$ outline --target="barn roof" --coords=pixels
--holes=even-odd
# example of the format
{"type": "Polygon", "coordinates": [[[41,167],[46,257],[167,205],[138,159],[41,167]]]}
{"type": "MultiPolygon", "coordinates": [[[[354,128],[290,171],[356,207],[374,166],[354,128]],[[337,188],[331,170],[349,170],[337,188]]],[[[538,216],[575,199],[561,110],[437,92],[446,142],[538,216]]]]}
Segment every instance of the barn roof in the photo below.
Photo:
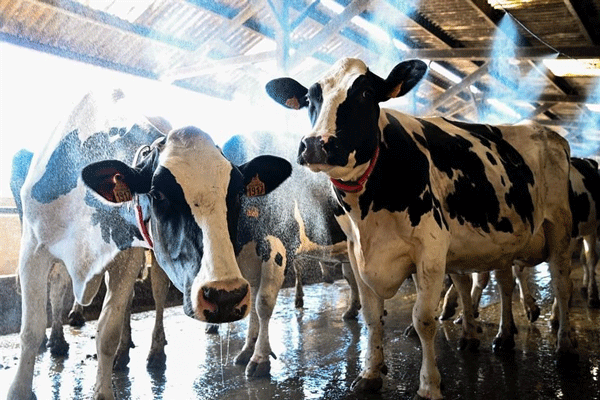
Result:
{"type": "Polygon", "coordinates": [[[341,57],[359,57],[385,74],[400,60],[414,58],[430,60],[430,72],[414,96],[418,115],[443,115],[467,121],[482,121],[488,106],[497,108],[507,123],[529,118],[558,129],[575,144],[581,139],[582,126],[591,123],[597,136],[600,117],[600,89],[600,0],[135,0],[0,0],[0,40],[129,73],[164,81],[212,96],[229,99],[238,91],[263,91],[263,84],[276,72],[289,74],[306,84],[311,83],[331,64],[341,57]]]}

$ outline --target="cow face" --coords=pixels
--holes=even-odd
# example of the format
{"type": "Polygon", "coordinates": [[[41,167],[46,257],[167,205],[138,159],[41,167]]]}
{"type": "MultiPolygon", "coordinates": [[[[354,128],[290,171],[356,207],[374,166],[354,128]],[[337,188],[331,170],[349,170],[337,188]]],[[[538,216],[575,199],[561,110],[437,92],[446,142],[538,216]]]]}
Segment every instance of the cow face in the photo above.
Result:
{"type": "Polygon", "coordinates": [[[188,127],[170,132],[163,145],[153,151],[134,168],[116,160],[103,161],[88,165],[82,172],[82,177],[86,185],[110,202],[116,203],[130,200],[133,195],[139,195],[150,202],[150,224],[155,254],[159,263],[171,280],[184,294],[184,308],[188,314],[207,322],[228,322],[244,318],[249,311],[250,293],[248,282],[242,277],[237,264],[235,244],[241,196],[264,195],[273,190],[291,174],[291,165],[286,161],[277,157],[263,156],[237,167],[228,162],[208,135],[196,128],[188,127]]]}
{"type": "Polygon", "coordinates": [[[406,61],[397,65],[385,80],[372,73],[362,61],[355,59],[341,59],[329,70],[324,77],[307,89],[291,78],[281,78],[270,81],[266,87],[268,94],[276,101],[288,108],[297,109],[307,107],[312,125],[312,131],[302,139],[298,156],[298,162],[314,171],[325,171],[331,178],[349,181],[353,180],[365,171],[378,145],[379,137],[379,103],[405,94],[417,84],[426,72],[426,64],[417,60],[406,61]]]}

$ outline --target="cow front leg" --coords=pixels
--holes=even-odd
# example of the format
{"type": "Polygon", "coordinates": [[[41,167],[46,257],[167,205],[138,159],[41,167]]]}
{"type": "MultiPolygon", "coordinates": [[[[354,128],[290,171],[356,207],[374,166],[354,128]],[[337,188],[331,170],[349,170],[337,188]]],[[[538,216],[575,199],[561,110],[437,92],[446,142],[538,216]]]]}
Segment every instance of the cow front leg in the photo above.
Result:
{"type": "Polygon", "coordinates": [[[31,240],[24,240],[20,251],[19,268],[19,278],[22,301],[22,316],[20,338],[20,355],[15,377],[8,391],[7,400],[27,400],[36,398],[32,390],[32,386],[35,362],[40,347],[44,338],[47,319],[46,314],[48,274],[52,264],[52,258],[46,251],[38,249],[35,243],[31,240]]]}
{"type": "Polygon", "coordinates": [[[468,349],[472,351],[476,351],[480,345],[480,341],[477,334],[477,328],[475,320],[473,302],[471,296],[472,282],[471,275],[464,275],[452,274],[452,280],[460,296],[461,304],[463,309],[462,318],[462,334],[459,343],[459,349],[463,350],[468,349]]]}
{"type": "Polygon", "coordinates": [[[349,305],[347,309],[344,313],[342,317],[346,320],[352,319],[356,319],[361,308],[361,306],[357,284],[352,267],[349,263],[342,262],[342,272],[345,279],[350,287],[350,294],[349,305]]]}
{"type": "Polygon", "coordinates": [[[139,249],[128,249],[118,254],[108,267],[106,278],[106,284],[107,290],[102,309],[98,322],[96,342],[98,361],[97,376],[94,391],[94,400],[113,400],[112,377],[113,363],[116,351],[121,338],[125,311],[140,269],[131,267],[132,252],[139,251],[139,249]]]}
{"type": "MultiPolygon", "coordinates": [[[[433,262],[422,262],[417,265],[417,279],[416,283],[417,291],[417,297],[413,309],[413,325],[419,336],[422,347],[422,363],[420,371],[420,382],[417,394],[422,398],[431,399],[441,399],[441,376],[437,367],[435,353],[435,346],[434,341],[437,330],[437,325],[434,318],[436,309],[439,302],[439,293],[441,293],[444,277],[444,266],[433,262]]],[[[467,311],[471,314],[469,319],[472,319],[472,308],[467,306],[467,311]]],[[[467,300],[470,302],[470,296],[466,295],[469,299],[465,299],[465,303],[468,304],[467,300]]],[[[460,293],[460,283],[457,287],[460,293]]]]}
{"type": "Polygon", "coordinates": [[[130,361],[129,350],[135,347],[132,340],[131,333],[131,313],[133,298],[133,290],[132,290],[124,313],[123,320],[122,329],[118,346],[115,355],[113,363],[113,371],[124,371],[130,361]]]}
{"type": "Polygon", "coordinates": [[[499,288],[501,300],[501,318],[498,333],[493,341],[493,350],[496,352],[508,351],[513,349],[515,345],[514,336],[517,331],[512,312],[512,295],[514,288],[514,282],[512,270],[508,268],[493,271],[499,288]]]}
{"type": "Polygon", "coordinates": [[[69,350],[69,345],[64,338],[63,324],[64,304],[68,293],[72,292],[71,287],[71,280],[66,269],[62,263],[55,263],[49,274],[50,294],[50,299],[52,314],[51,334],[47,344],[51,354],[58,357],[63,357],[67,355],[69,350]]]}
{"type": "Polygon", "coordinates": [[[166,354],[164,349],[167,342],[165,334],[163,320],[166,301],[170,284],[169,278],[159,265],[151,252],[147,252],[148,256],[152,258],[152,264],[150,272],[152,291],[156,311],[154,328],[153,329],[151,347],[147,359],[147,368],[153,368],[160,369],[165,367],[166,359],[166,354]]]}
{"type": "Polygon", "coordinates": [[[269,241],[271,250],[269,259],[262,264],[261,271],[260,287],[257,293],[254,306],[257,313],[259,325],[258,335],[252,356],[246,368],[246,376],[251,377],[262,377],[270,375],[270,355],[274,356],[271,350],[269,336],[269,324],[276,302],[279,291],[283,283],[286,264],[286,250],[282,242],[277,238],[270,236],[266,239],[269,241]]]}

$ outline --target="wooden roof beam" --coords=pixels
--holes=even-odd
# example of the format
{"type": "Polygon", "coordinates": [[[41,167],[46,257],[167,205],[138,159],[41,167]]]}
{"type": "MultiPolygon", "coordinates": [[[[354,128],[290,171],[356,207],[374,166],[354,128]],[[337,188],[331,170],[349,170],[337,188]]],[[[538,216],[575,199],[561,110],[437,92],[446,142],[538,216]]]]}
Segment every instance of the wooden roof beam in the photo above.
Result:
{"type": "Polygon", "coordinates": [[[600,24],[597,23],[600,19],[600,14],[592,2],[588,0],[563,0],[565,5],[577,23],[581,32],[589,43],[597,45],[600,44],[600,24]]]}

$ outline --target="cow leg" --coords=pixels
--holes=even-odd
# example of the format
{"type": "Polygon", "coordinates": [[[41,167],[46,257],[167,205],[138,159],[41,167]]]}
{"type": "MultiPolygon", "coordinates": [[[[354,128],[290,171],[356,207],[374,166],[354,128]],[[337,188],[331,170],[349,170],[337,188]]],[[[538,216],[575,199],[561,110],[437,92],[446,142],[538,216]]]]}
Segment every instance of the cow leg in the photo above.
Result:
{"type": "Polygon", "coordinates": [[[451,274],[452,280],[455,287],[460,296],[461,304],[463,309],[462,318],[462,335],[459,342],[459,349],[463,350],[467,348],[472,351],[476,351],[480,345],[480,341],[477,334],[477,329],[475,320],[473,303],[470,292],[472,287],[472,281],[470,273],[465,275],[451,274]]]}
{"type": "Polygon", "coordinates": [[[493,341],[493,350],[496,352],[512,350],[515,346],[514,335],[517,331],[516,326],[514,322],[512,310],[512,295],[514,288],[514,281],[511,268],[505,268],[503,269],[495,270],[494,273],[499,289],[501,300],[501,318],[498,333],[493,341]]]}
{"type": "Polygon", "coordinates": [[[331,271],[334,270],[339,267],[341,263],[336,261],[333,265],[329,265],[329,263],[321,261],[319,261],[319,264],[322,276],[323,282],[326,283],[332,284],[334,281],[334,279],[331,271]]]}
{"type": "Polygon", "coordinates": [[[596,249],[597,236],[594,232],[594,234],[583,237],[584,243],[585,262],[583,264],[583,284],[582,291],[584,291],[584,297],[586,297],[588,302],[588,306],[592,308],[600,308],[600,301],[596,279],[595,270],[598,260],[598,255],[596,249]]]}
{"type": "Polygon", "coordinates": [[[123,326],[125,310],[132,293],[135,281],[139,273],[140,268],[132,268],[131,259],[139,249],[128,249],[118,254],[108,267],[106,278],[107,291],[98,323],[96,343],[98,359],[97,377],[94,392],[94,399],[114,400],[111,379],[115,354],[120,340],[123,326]]]}
{"type": "Polygon", "coordinates": [[[153,330],[151,347],[147,359],[147,368],[164,368],[166,361],[166,354],[164,349],[167,342],[163,323],[164,311],[169,288],[170,284],[170,280],[162,268],[158,264],[152,252],[146,253],[152,258],[151,275],[152,292],[156,311],[155,322],[153,330]]]}
{"type": "Polygon", "coordinates": [[[276,303],[277,297],[283,283],[286,263],[286,250],[282,242],[273,236],[270,236],[266,238],[270,241],[271,254],[269,260],[262,265],[261,272],[260,287],[256,295],[254,307],[258,315],[259,327],[258,336],[252,357],[246,368],[246,376],[251,377],[258,377],[269,376],[270,372],[270,355],[274,356],[271,350],[269,338],[269,322],[276,303]]]}
{"type": "Polygon", "coordinates": [[[444,296],[442,306],[442,311],[440,317],[441,320],[449,320],[456,313],[456,309],[458,306],[458,299],[459,295],[457,290],[454,284],[451,284],[444,296]]]}
{"type": "Polygon", "coordinates": [[[570,224],[568,220],[566,222],[564,215],[557,213],[557,220],[553,222],[545,221],[544,228],[547,240],[547,247],[550,252],[548,262],[550,269],[552,286],[558,306],[559,320],[559,326],[557,334],[557,352],[559,359],[566,362],[579,357],[575,349],[575,343],[571,336],[571,329],[569,317],[569,308],[568,304],[571,291],[570,290],[570,264],[571,256],[569,242],[569,234],[570,224]]]}
{"type": "Polygon", "coordinates": [[[304,296],[302,279],[304,267],[303,269],[303,261],[299,260],[300,259],[295,259],[293,263],[295,274],[295,308],[303,308],[304,303],[303,302],[303,296],[304,296]]]}
{"type": "Polygon", "coordinates": [[[132,290],[126,306],[123,318],[122,332],[121,333],[117,349],[114,357],[113,368],[114,371],[121,371],[125,369],[130,361],[129,352],[130,348],[135,348],[131,336],[131,313],[133,297],[134,294],[132,290]]]}
{"type": "Polygon", "coordinates": [[[62,357],[67,355],[69,350],[69,345],[66,341],[64,336],[63,325],[64,303],[68,293],[71,288],[71,280],[66,269],[62,263],[55,263],[49,274],[50,294],[50,299],[52,314],[51,334],[47,344],[51,354],[55,356],[62,357]]]}
{"type": "MultiPolygon", "coordinates": [[[[32,388],[35,359],[44,338],[47,319],[46,314],[48,275],[53,263],[52,256],[43,248],[39,248],[30,234],[28,240],[23,240],[19,258],[19,278],[22,301],[22,317],[20,337],[20,344],[21,352],[18,363],[16,375],[8,391],[7,400],[35,399],[32,388]]],[[[27,232],[27,227],[25,222],[23,226],[24,232],[27,232]]]]}
{"type": "Polygon", "coordinates": [[[473,309],[474,317],[478,319],[479,313],[479,307],[483,291],[487,286],[489,282],[490,276],[490,272],[480,272],[474,274],[473,284],[471,291],[471,298],[473,305],[473,309]]]}
{"type": "MultiPolygon", "coordinates": [[[[422,363],[420,373],[420,383],[418,393],[422,398],[433,399],[442,399],[440,386],[441,382],[441,376],[437,367],[435,355],[435,345],[434,341],[437,329],[434,317],[443,285],[445,268],[443,263],[433,260],[422,259],[417,264],[417,296],[413,311],[413,324],[419,336],[422,347],[422,363]]],[[[472,311],[467,305],[467,323],[471,325],[472,311]]],[[[461,298],[466,304],[470,303],[470,299],[461,298]]],[[[461,289],[458,285],[459,294],[461,289]]]]}
{"type": "Polygon", "coordinates": [[[342,262],[342,269],[343,275],[350,287],[350,295],[349,306],[347,310],[343,313],[343,319],[347,320],[352,319],[356,319],[361,306],[357,284],[356,278],[355,278],[351,264],[342,262]]]}
{"type": "Polygon", "coordinates": [[[535,322],[538,318],[540,314],[540,309],[530,291],[528,285],[527,274],[525,271],[525,265],[520,262],[515,262],[512,268],[513,274],[515,276],[517,284],[519,289],[520,297],[521,302],[528,319],[531,323],[535,322]]]}

